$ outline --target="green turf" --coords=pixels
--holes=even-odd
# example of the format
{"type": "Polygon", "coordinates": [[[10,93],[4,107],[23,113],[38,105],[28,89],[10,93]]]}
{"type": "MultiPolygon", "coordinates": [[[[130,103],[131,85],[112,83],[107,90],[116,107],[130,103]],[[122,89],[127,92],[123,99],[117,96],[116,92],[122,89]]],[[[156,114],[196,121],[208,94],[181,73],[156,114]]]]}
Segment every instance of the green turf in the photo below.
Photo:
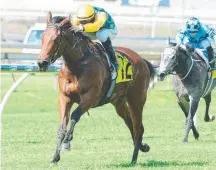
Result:
{"type": "MultiPolygon", "coordinates": [[[[62,152],[60,162],[56,165],[49,165],[55,151],[57,130],[59,126],[59,118],[57,110],[57,100],[58,90],[56,89],[54,75],[51,73],[42,74],[37,72],[36,75],[30,75],[17,89],[10,97],[3,112],[2,129],[2,143],[1,147],[2,169],[5,170],[25,169],[45,170],[49,169],[80,170],[86,169],[91,170],[112,170],[110,169],[121,170],[129,169],[132,170],[177,170],[214,170],[216,166],[216,122],[206,123],[203,121],[204,115],[204,101],[202,100],[198,115],[198,121],[200,137],[200,141],[195,141],[191,133],[190,133],[188,145],[183,143],[183,139],[185,131],[185,119],[176,102],[176,98],[172,90],[168,79],[164,82],[157,83],[154,89],[150,90],[148,94],[148,99],[143,112],[143,122],[145,126],[145,134],[142,142],[148,143],[152,149],[147,153],[139,152],[138,163],[134,166],[130,165],[133,148],[132,140],[128,130],[120,117],[119,118],[110,104],[102,107],[90,110],[90,116],[85,114],[75,128],[74,138],[72,142],[72,150],[69,152],[62,152]]],[[[1,97],[3,97],[7,90],[13,83],[11,75],[7,73],[1,73],[1,97]]],[[[210,113],[216,113],[216,107],[212,102],[210,113]]],[[[16,73],[15,78],[17,79],[22,73],[16,73]]],[[[212,98],[214,100],[216,95],[214,91],[212,98]]]]}

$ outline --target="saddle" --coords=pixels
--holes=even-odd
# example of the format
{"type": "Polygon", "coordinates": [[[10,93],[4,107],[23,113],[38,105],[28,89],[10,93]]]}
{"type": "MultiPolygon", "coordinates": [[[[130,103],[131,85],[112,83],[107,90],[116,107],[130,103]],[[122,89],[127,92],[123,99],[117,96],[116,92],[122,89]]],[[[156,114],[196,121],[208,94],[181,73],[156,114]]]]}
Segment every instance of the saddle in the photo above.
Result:
{"type": "Polygon", "coordinates": [[[211,75],[214,80],[216,77],[216,70],[215,69],[211,70],[210,62],[215,62],[215,58],[214,57],[213,61],[209,61],[208,54],[206,49],[201,49],[195,48],[195,52],[200,58],[204,60],[209,70],[210,76],[209,74],[209,78],[211,75]]]}
{"type": "Polygon", "coordinates": [[[107,53],[106,52],[106,51],[102,44],[98,42],[93,42],[94,45],[97,49],[105,54],[107,60],[111,73],[111,79],[114,80],[117,78],[117,73],[115,69],[111,69],[113,68],[114,68],[114,67],[110,61],[110,60],[107,53]]]}
{"type": "MultiPolygon", "coordinates": [[[[101,106],[107,103],[108,103],[108,102],[110,98],[113,93],[113,91],[115,87],[116,83],[117,73],[115,69],[112,69],[110,73],[111,73],[111,81],[108,89],[105,96],[102,99],[98,105],[94,107],[96,107],[101,106]]],[[[113,67],[111,63],[107,53],[106,52],[105,47],[104,49],[103,45],[98,42],[93,42],[93,45],[96,49],[97,47],[97,50],[105,54],[109,67],[110,68],[112,68],[113,67]]]]}
{"type": "Polygon", "coordinates": [[[204,60],[208,68],[210,68],[208,56],[207,50],[203,49],[195,48],[195,51],[194,52],[200,57],[204,60]]]}

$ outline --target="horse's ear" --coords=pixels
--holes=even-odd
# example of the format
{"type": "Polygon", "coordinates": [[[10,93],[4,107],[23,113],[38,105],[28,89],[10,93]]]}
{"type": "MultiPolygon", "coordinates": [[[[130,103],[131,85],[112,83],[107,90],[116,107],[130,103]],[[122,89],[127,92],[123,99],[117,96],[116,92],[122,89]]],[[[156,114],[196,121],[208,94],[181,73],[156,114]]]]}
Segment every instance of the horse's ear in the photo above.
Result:
{"type": "Polygon", "coordinates": [[[49,11],[47,15],[46,21],[47,19],[47,24],[51,23],[52,19],[52,13],[49,11]]]}
{"type": "Polygon", "coordinates": [[[184,44],[180,44],[177,46],[180,50],[187,51],[187,49],[185,45],[184,44]]]}
{"type": "Polygon", "coordinates": [[[70,21],[70,17],[65,17],[65,19],[61,21],[59,25],[60,25],[60,27],[64,25],[70,21]]]}
{"type": "Polygon", "coordinates": [[[177,43],[171,42],[170,41],[169,46],[174,47],[178,44],[177,43]]]}
{"type": "Polygon", "coordinates": [[[170,37],[168,37],[168,45],[171,47],[173,47],[177,45],[177,43],[171,42],[170,37]]]}
{"type": "Polygon", "coordinates": [[[72,14],[68,14],[70,15],[68,16],[71,22],[72,18],[72,14]]]}

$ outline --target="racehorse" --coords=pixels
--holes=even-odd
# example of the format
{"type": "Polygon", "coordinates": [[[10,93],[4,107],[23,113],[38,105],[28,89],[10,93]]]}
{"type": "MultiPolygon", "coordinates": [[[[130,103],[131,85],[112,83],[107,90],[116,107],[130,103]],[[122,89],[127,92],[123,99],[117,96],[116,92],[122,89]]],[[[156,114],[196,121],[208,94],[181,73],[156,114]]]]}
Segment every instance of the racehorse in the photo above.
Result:
{"type": "MultiPolygon", "coordinates": [[[[55,62],[57,58],[63,56],[64,63],[61,67],[58,78],[59,92],[58,102],[60,118],[60,125],[57,137],[57,145],[55,154],[52,163],[57,163],[60,159],[60,150],[70,150],[70,142],[73,138],[74,129],[81,116],[91,108],[99,106],[110,86],[111,82],[111,76],[106,54],[102,46],[92,42],[91,40],[82,33],[78,32],[70,31],[72,26],[69,17],[63,17],[59,16],[53,17],[50,11],[47,16],[47,26],[42,36],[42,44],[41,51],[38,57],[38,65],[41,71],[46,71],[46,70],[50,64],[55,62]],[[78,103],[78,106],[71,114],[70,128],[67,131],[67,126],[69,122],[70,112],[71,108],[74,103],[78,103]]],[[[131,64],[133,74],[130,81],[127,81],[116,84],[111,97],[105,103],[111,103],[115,108],[118,115],[122,118],[129,129],[134,143],[134,149],[132,159],[132,163],[136,163],[139,150],[143,152],[147,152],[151,149],[148,144],[142,144],[142,137],[144,133],[144,127],[142,121],[142,115],[143,107],[146,101],[149,84],[156,72],[153,65],[141,57],[135,52],[127,48],[117,47],[116,50],[122,56],[126,56],[131,64]]],[[[121,76],[127,76],[123,69],[121,76]]]]}
{"type": "Polygon", "coordinates": [[[181,44],[177,45],[176,43],[171,43],[169,47],[165,48],[164,52],[162,53],[161,60],[158,72],[159,80],[164,80],[165,76],[169,74],[173,74],[173,84],[174,90],[178,98],[178,103],[180,107],[184,113],[186,118],[186,133],[183,141],[188,143],[188,137],[190,129],[192,129],[195,140],[199,138],[199,134],[196,127],[195,127],[193,119],[198,107],[200,99],[203,97],[206,103],[206,108],[204,120],[208,122],[214,121],[215,117],[209,114],[209,108],[211,100],[211,92],[216,85],[216,80],[212,78],[209,65],[202,53],[201,49],[194,49],[190,47],[181,44]]]}

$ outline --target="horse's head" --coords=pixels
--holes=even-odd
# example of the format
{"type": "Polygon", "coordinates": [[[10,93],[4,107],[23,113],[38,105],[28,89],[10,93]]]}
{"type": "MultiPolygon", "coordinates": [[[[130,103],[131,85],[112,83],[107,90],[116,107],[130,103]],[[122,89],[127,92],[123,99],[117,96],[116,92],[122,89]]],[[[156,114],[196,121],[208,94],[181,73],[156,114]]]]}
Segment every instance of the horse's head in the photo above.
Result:
{"type": "Polygon", "coordinates": [[[63,40],[63,38],[65,34],[65,26],[70,25],[70,21],[69,17],[53,17],[52,19],[52,15],[50,11],[47,16],[47,27],[43,33],[42,36],[42,45],[40,54],[37,61],[40,71],[46,71],[48,67],[50,64],[55,62],[57,60],[56,59],[60,58],[64,51],[66,47],[66,45],[63,40]]]}
{"type": "Polygon", "coordinates": [[[162,54],[161,53],[161,58],[160,65],[158,70],[158,74],[159,80],[163,81],[165,77],[170,73],[174,72],[175,68],[178,64],[178,56],[181,52],[182,51],[186,52],[187,50],[187,48],[183,45],[182,44],[176,45],[175,43],[171,43],[169,47],[165,48],[162,54]]]}

